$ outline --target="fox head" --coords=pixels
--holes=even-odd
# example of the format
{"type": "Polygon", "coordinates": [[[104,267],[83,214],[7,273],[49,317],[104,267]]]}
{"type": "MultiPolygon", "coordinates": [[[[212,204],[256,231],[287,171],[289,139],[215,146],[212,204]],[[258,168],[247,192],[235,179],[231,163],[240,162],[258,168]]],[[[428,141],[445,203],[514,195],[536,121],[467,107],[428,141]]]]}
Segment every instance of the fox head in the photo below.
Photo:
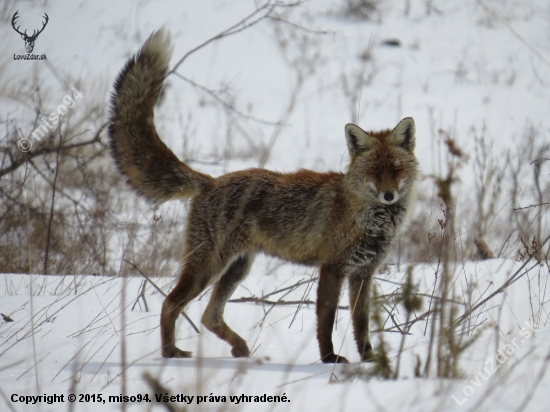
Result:
{"type": "Polygon", "coordinates": [[[413,118],[407,117],[399,122],[395,129],[376,132],[367,132],[353,124],[346,124],[345,131],[347,144],[351,160],[347,176],[347,186],[359,199],[361,203],[374,201],[386,205],[392,205],[410,193],[416,177],[418,163],[414,155],[415,141],[415,126],[413,118]]]}

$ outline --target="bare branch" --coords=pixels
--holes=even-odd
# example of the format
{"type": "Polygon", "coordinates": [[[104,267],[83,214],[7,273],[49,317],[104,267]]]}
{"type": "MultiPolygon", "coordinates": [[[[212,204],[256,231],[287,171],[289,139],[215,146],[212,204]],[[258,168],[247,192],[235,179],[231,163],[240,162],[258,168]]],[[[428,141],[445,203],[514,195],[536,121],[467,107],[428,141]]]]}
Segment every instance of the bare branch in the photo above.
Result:
{"type": "Polygon", "coordinates": [[[259,162],[259,167],[262,168],[264,167],[268,160],[272,149],[280,133],[288,120],[294,109],[297,99],[299,93],[303,84],[303,78],[300,76],[298,76],[296,84],[293,90],[289,99],[288,105],[283,115],[278,123],[276,128],[263,152],[259,162]]]}
{"type": "Polygon", "coordinates": [[[512,209],[513,211],[517,211],[526,209],[534,207],[540,207],[546,205],[550,205],[550,202],[544,202],[542,203],[537,204],[533,205],[530,205],[525,207],[521,207],[512,209]]]}
{"type": "MultiPolygon", "coordinates": [[[[539,263],[537,263],[520,275],[521,271],[525,268],[530,261],[531,261],[532,257],[529,257],[517,271],[499,288],[497,290],[465,312],[461,317],[457,319],[456,324],[458,326],[463,322],[477,309],[483,305],[495,296],[501,293],[506,289],[512,284],[526,274],[535,267],[539,265],[539,263]]],[[[541,250],[550,239],[550,236],[548,236],[540,247],[541,250]]]]}
{"type": "Polygon", "coordinates": [[[523,44],[541,59],[544,63],[550,67],[550,60],[546,59],[544,55],[527,41],[524,37],[515,30],[511,24],[504,19],[498,15],[498,13],[489,8],[482,0],[477,0],[480,5],[490,14],[505,25],[523,44]]]}
{"type": "Polygon", "coordinates": [[[299,25],[295,23],[289,21],[278,16],[269,16],[270,19],[276,21],[282,22],[309,33],[322,35],[331,34],[335,34],[336,32],[337,31],[329,30],[319,30],[321,31],[309,29],[305,27],[299,25]]]}
{"type": "Polygon", "coordinates": [[[43,273],[48,275],[48,259],[50,247],[51,233],[54,211],[55,200],[56,186],[59,170],[60,150],[63,140],[63,135],[61,131],[61,121],[58,128],[59,138],[59,143],[57,148],[56,159],[56,164],[54,178],[53,182],[51,202],[50,215],[47,232],[46,251],[45,249],[44,266],[43,273]]]}
{"type": "MultiPolygon", "coordinates": [[[[234,303],[248,303],[248,302],[260,304],[279,305],[285,306],[288,305],[315,305],[315,302],[310,300],[304,300],[288,301],[282,300],[274,301],[262,298],[256,297],[241,297],[243,298],[232,299],[227,302],[234,303]]],[[[338,309],[345,310],[349,310],[349,306],[338,306],[338,309]]]]}
{"type": "Polygon", "coordinates": [[[278,126],[280,122],[273,122],[257,118],[253,116],[244,113],[238,110],[230,104],[225,101],[218,96],[214,91],[206,87],[201,85],[186,77],[177,72],[172,73],[186,82],[190,84],[194,87],[203,91],[207,93],[226,108],[236,113],[240,116],[248,120],[252,120],[266,125],[274,126],[278,126]]]}
{"type": "Polygon", "coordinates": [[[275,2],[268,0],[265,4],[258,8],[240,21],[234,25],[223,31],[187,52],[175,65],[172,70],[167,73],[167,75],[174,73],[178,68],[190,55],[206,46],[207,45],[217,40],[239,33],[246,29],[255,25],[266,18],[270,17],[270,13],[277,7],[291,7],[300,3],[290,4],[275,2]]]}
{"type": "MultiPolygon", "coordinates": [[[[12,164],[6,168],[0,169],[0,177],[5,175],[14,171],[31,159],[35,157],[56,152],[58,151],[58,148],[49,147],[45,147],[33,152],[30,151],[25,153],[26,155],[12,162],[12,164]]],[[[96,143],[101,143],[100,138],[99,139],[101,133],[107,125],[109,123],[104,123],[98,130],[92,139],[79,143],[72,144],[63,146],[59,149],[62,152],[78,147],[84,146],[96,143]]]]}

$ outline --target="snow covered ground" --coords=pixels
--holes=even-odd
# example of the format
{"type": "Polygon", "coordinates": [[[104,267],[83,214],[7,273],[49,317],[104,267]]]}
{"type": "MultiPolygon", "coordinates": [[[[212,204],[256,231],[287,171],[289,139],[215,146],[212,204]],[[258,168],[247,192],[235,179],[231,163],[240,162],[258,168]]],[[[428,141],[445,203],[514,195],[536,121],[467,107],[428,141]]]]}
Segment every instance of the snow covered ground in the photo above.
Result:
{"type": "MultiPolygon", "coordinates": [[[[317,0],[280,12],[291,24],[268,20],[209,45],[189,56],[177,72],[211,90],[229,89],[220,95],[234,106],[222,112],[204,94],[174,75],[168,78],[167,96],[156,112],[157,127],[164,141],[180,156],[192,158],[192,167],[215,175],[258,165],[257,158],[248,154],[269,143],[277,121],[293,106],[264,166],[285,172],[302,167],[317,170],[344,170],[347,160],[343,126],[352,121],[367,129],[393,128],[402,117],[413,116],[417,127],[417,154],[424,175],[445,172],[436,130],[450,131],[464,150],[473,152],[475,135],[484,129],[495,154],[526,150],[520,136],[528,126],[548,137],[550,125],[550,7],[546,0],[411,1],[409,15],[405,15],[406,0],[381,2],[373,21],[345,17],[339,12],[344,2],[317,0]],[[401,47],[386,46],[388,39],[399,39],[401,47]],[[193,136],[185,147],[181,139],[187,135],[193,136]]],[[[0,324],[0,409],[17,411],[84,410],[117,410],[122,404],[108,398],[125,392],[128,396],[148,395],[150,401],[126,403],[128,410],[163,410],[144,376],[151,376],[173,395],[192,396],[190,410],[441,411],[547,411],[546,387],[550,382],[546,369],[550,355],[547,300],[548,267],[529,264],[520,280],[477,310],[471,320],[481,333],[459,359],[460,379],[414,378],[417,355],[425,363],[429,338],[424,320],[415,323],[406,339],[398,380],[366,379],[370,364],[359,364],[347,310],[340,309],[334,337],[335,347],[353,363],[349,365],[325,365],[319,362],[314,305],[227,304],[226,322],[245,338],[254,353],[250,359],[232,359],[228,345],[201,327],[198,335],[182,317],[178,323],[178,346],[195,354],[193,359],[166,360],[160,357],[159,315],[163,297],[148,284],[145,295],[149,311],[145,311],[143,298],[134,306],[144,279],[85,274],[70,276],[0,274],[0,312],[14,321],[0,324]],[[26,405],[24,396],[64,394],[64,403],[26,405]],[[288,402],[262,402],[263,395],[284,397],[288,402]],[[78,395],[75,403],[68,402],[69,393],[78,395]]],[[[6,1],[1,22],[0,71],[2,82],[24,84],[38,76],[53,112],[76,78],[85,96],[74,108],[92,98],[108,99],[109,88],[128,57],[136,51],[151,32],[164,25],[173,32],[174,64],[189,51],[253,12],[258,3],[250,0],[82,2],[52,0],[45,2],[6,1]],[[34,54],[47,53],[48,63],[14,60],[13,54],[24,54],[24,42],[9,24],[17,9],[22,27],[40,27],[44,11],[50,20],[36,41],[34,54]]],[[[455,292],[474,303],[500,287],[521,265],[515,254],[483,262],[465,262],[455,267],[455,292]]],[[[261,296],[311,278],[316,271],[259,257],[249,276],[232,298],[261,296]]],[[[414,277],[420,292],[430,295],[434,280],[434,262],[414,262],[414,277]]],[[[381,293],[392,293],[404,279],[404,262],[377,278],[381,293]]],[[[306,283],[283,297],[284,292],[270,296],[271,300],[315,300],[316,284],[306,283]]],[[[198,326],[209,294],[192,303],[185,311],[198,326]]],[[[32,108],[22,105],[0,107],[1,116],[31,117],[32,108]]],[[[473,187],[474,167],[461,169],[461,193],[469,194],[473,187]]],[[[392,359],[397,355],[402,334],[384,332],[392,359]]],[[[152,280],[167,292],[174,278],[168,276],[152,280]]],[[[525,205],[534,203],[531,192],[522,194],[525,205]]],[[[398,305],[392,314],[404,322],[404,314],[398,305]]],[[[544,209],[543,223],[548,229],[548,209],[544,209]]],[[[341,305],[348,305],[346,292],[341,305]]]]}
{"type": "MultiPolygon", "coordinates": [[[[464,379],[446,380],[413,378],[416,356],[425,357],[429,336],[425,334],[425,321],[416,322],[406,338],[399,380],[366,379],[365,372],[373,366],[359,363],[349,324],[349,311],[340,309],[334,337],[335,347],[353,363],[349,365],[327,365],[320,363],[315,332],[315,306],[278,306],[249,303],[228,303],[225,320],[248,341],[253,355],[248,359],[235,359],[230,356],[229,346],[201,327],[198,335],[182,317],[178,323],[178,346],[194,352],[196,359],[166,359],[160,358],[158,322],[162,296],[149,286],[145,297],[150,312],[145,312],[143,299],[135,306],[142,279],[95,276],[64,276],[2,275],[1,310],[9,313],[14,322],[2,323],[0,331],[1,387],[6,397],[17,396],[65,394],[65,402],[49,405],[23,406],[18,396],[10,405],[16,410],[67,410],[69,394],[101,394],[106,404],[76,403],[76,410],[115,410],[121,405],[109,401],[109,396],[121,395],[122,371],[126,374],[126,395],[148,395],[151,403],[132,404],[132,410],[161,409],[152,391],[142,377],[147,373],[154,377],[173,395],[193,396],[192,406],[206,410],[351,410],[456,410],[516,410],[537,383],[538,388],[526,410],[546,410],[546,396],[544,387],[550,383],[550,375],[538,382],[538,374],[546,369],[550,352],[547,303],[532,295],[539,275],[547,282],[548,270],[536,266],[503,295],[499,295],[475,314],[474,323],[487,325],[483,333],[462,356],[459,367],[464,379]],[[286,396],[288,403],[237,401],[230,396],[264,396],[286,396]],[[212,402],[210,396],[226,396],[225,401],[212,402]],[[121,358],[125,344],[125,360],[121,358]]],[[[520,263],[497,259],[478,263],[466,263],[457,282],[478,282],[473,298],[489,295],[519,268],[520,263]]],[[[285,265],[272,275],[252,274],[235,293],[234,298],[260,296],[310,278],[311,271],[285,265]]],[[[271,300],[311,300],[315,294],[307,282],[284,296],[282,291],[271,296],[271,300]]],[[[376,281],[383,294],[396,290],[395,282],[402,282],[404,273],[396,272],[376,281]]],[[[186,312],[197,324],[208,300],[204,297],[190,304],[186,312]]],[[[424,282],[432,284],[433,270],[428,266],[414,271],[422,291],[424,282]]],[[[384,333],[394,357],[402,339],[399,333],[384,333]]],[[[167,285],[168,278],[153,279],[161,287],[167,285]]],[[[403,321],[402,308],[394,316],[403,321]]]]}

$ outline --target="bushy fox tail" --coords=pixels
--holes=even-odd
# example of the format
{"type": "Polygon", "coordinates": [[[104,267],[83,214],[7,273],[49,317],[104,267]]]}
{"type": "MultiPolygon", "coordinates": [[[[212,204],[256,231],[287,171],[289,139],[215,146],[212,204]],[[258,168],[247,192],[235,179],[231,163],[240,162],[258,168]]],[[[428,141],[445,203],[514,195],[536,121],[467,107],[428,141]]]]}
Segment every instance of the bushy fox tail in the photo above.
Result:
{"type": "Polygon", "coordinates": [[[116,80],[111,98],[111,109],[109,125],[109,137],[111,153],[120,172],[126,176],[131,186],[140,194],[152,201],[161,202],[174,198],[187,198],[202,191],[212,181],[212,177],[195,171],[179,160],[171,150],[160,140],[154,125],[153,110],[168,69],[171,52],[170,34],[162,28],[150,36],[136,55],[128,61],[116,80]]]}

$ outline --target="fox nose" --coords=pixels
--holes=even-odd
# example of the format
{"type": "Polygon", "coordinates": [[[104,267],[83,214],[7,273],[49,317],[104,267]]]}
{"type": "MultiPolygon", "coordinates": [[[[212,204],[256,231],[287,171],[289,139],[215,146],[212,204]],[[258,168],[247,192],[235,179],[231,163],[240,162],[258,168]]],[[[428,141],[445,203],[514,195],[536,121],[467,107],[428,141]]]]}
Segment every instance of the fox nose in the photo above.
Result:
{"type": "Polygon", "coordinates": [[[378,198],[380,202],[384,204],[389,205],[393,204],[399,200],[400,196],[398,191],[383,191],[385,192],[380,192],[378,198]]]}

